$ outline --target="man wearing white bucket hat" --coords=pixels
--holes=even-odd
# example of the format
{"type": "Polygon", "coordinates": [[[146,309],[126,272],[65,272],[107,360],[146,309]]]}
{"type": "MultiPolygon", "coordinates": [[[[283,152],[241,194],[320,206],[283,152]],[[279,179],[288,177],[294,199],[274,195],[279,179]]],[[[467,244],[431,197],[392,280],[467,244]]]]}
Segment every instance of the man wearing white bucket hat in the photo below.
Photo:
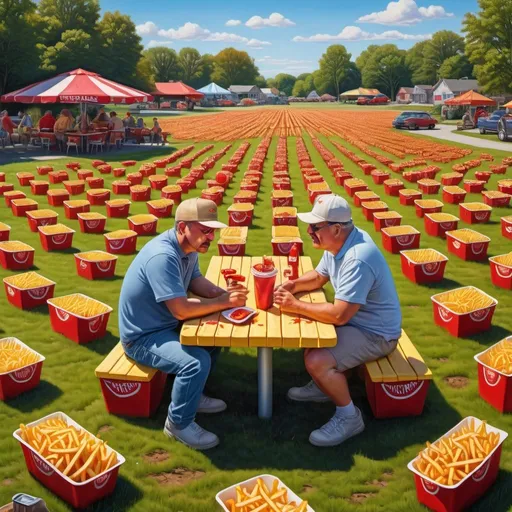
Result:
{"type": "Polygon", "coordinates": [[[215,446],[220,442],[216,435],[201,428],[195,421],[196,413],[214,413],[223,411],[226,407],[225,401],[204,396],[203,390],[213,364],[219,352],[218,348],[180,345],[179,323],[187,319],[200,317],[226,309],[245,305],[248,290],[242,286],[234,286],[227,291],[215,285],[201,275],[198,264],[198,253],[206,253],[215,235],[215,230],[227,226],[217,220],[217,206],[213,201],[200,198],[184,200],[176,210],[174,228],[163,233],[146,244],[132,262],[125,276],[121,290],[119,305],[119,327],[121,340],[126,354],[137,362],[176,376],[173,384],[172,395],[164,430],[165,434],[195,449],[204,450],[215,446]],[[187,291],[191,292],[197,297],[188,299],[187,291]]]}
{"type": "Polygon", "coordinates": [[[311,212],[298,214],[299,219],[308,224],[308,231],[314,247],[325,251],[317,268],[292,281],[288,281],[275,290],[275,302],[285,311],[335,325],[338,342],[334,348],[306,349],[304,354],[305,366],[312,379],[306,386],[289,389],[288,397],[294,401],[334,402],[336,409],[334,416],[324,425],[310,434],[310,442],[317,446],[335,446],[364,430],[364,424],[360,410],[353,404],[344,372],[369,361],[375,360],[392,352],[396,347],[401,331],[401,312],[397,293],[391,272],[382,254],[367,233],[354,226],[350,207],[346,201],[338,195],[332,194],[318,197],[311,212]],[[330,281],[333,285],[335,296],[334,303],[306,303],[295,298],[294,294],[320,288],[330,281]]]}

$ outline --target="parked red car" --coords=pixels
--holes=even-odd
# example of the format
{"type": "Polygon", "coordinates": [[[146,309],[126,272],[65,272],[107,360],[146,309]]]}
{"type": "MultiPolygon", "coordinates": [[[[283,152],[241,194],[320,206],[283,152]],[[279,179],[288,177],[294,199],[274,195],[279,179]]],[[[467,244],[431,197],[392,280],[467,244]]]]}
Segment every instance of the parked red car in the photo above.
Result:
{"type": "Polygon", "coordinates": [[[370,99],[369,104],[385,104],[389,103],[390,100],[389,99],[386,95],[382,94],[379,94],[374,97],[370,99]]]}
{"type": "Polygon", "coordinates": [[[367,105],[371,99],[371,97],[362,96],[357,98],[356,104],[361,105],[367,105]]]}
{"type": "Polygon", "coordinates": [[[401,113],[398,117],[393,120],[392,124],[396,129],[407,128],[410,130],[416,129],[423,128],[433,129],[438,122],[437,120],[428,113],[423,111],[406,111],[401,113]]]}

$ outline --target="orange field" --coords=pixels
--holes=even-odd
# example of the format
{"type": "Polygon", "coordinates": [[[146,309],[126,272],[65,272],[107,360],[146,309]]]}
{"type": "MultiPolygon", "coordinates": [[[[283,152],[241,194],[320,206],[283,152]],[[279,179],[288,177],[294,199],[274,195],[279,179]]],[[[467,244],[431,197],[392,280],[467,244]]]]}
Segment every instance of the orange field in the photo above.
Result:
{"type": "Polygon", "coordinates": [[[372,153],[372,147],[401,158],[411,155],[439,162],[449,162],[467,155],[472,152],[418,138],[413,138],[393,129],[391,123],[397,112],[374,112],[309,110],[283,108],[281,109],[253,109],[245,111],[226,112],[204,116],[192,116],[179,119],[164,119],[160,121],[162,128],[170,133],[174,139],[202,141],[230,141],[242,139],[278,136],[301,136],[304,131],[312,135],[339,136],[368,154],[372,153]]]}

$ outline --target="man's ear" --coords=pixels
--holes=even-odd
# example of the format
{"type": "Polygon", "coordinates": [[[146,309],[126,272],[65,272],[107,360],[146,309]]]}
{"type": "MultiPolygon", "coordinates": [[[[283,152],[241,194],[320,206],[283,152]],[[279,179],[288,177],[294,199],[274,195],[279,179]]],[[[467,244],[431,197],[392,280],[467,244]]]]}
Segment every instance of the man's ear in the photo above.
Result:
{"type": "Polygon", "coordinates": [[[186,227],[186,223],[183,221],[178,221],[178,222],[176,225],[176,229],[179,234],[183,234],[185,227],[186,227]]]}

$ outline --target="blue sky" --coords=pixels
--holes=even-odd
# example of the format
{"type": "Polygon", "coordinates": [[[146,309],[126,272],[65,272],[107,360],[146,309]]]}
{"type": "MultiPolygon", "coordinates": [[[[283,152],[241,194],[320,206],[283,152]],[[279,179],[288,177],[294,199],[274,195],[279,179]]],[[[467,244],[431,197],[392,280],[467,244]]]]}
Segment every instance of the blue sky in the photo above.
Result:
{"type": "Polygon", "coordinates": [[[101,0],[102,10],[119,10],[130,15],[135,23],[146,47],[162,45],[178,50],[185,46],[195,47],[202,53],[215,53],[228,46],[247,51],[255,60],[262,74],[268,78],[282,72],[296,75],[316,69],[321,55],[330,44],[344,44],[355,59],[369,44],[395,43],[400,48],[408,49],[419,40],[425,39],[438,30],[449,29],[460,33],[462,20],[465,12],[478,10],[477,0],[462,2],[458,0],[398,0],[390,3],[384,0],[368,0],[361,2],[350,0],[295,1],[285,0],[278,2],[260,1],[251,5],[247,2],[230,3],[195,0],[188,2],[172,0],[155,0],[144,2],[129,0],[101,0]]]}

